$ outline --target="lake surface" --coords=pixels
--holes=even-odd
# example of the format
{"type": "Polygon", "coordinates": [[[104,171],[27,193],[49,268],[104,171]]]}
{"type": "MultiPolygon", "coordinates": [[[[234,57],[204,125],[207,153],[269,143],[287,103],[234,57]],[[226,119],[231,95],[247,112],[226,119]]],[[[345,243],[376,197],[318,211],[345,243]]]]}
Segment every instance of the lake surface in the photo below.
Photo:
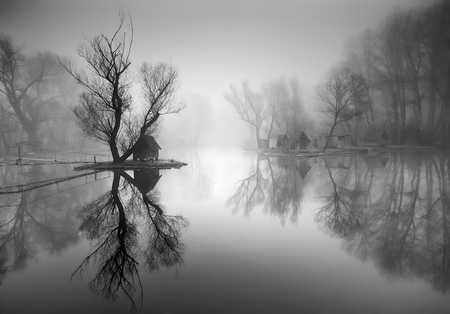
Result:
{"type": "Polygon", "coordinates": [[[188,162],[188,166],[177,169],[141,172],[74,172],[71,165],[0,166],[0,313],[128,313],[133,311],[155,313],[450,313],[450,159],[448,155],[415,152],[378,155],[353,155],[308,159],[267,158],[250,151],[205,149],[196,151],[168,152],[166,157],[188,162]]]}

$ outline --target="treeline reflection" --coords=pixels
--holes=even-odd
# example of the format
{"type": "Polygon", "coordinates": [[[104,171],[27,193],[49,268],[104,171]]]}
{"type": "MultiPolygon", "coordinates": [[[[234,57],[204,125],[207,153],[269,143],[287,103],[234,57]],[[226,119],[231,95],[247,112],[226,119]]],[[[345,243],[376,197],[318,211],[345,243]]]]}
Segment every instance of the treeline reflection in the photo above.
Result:
{"type": "Polygon", "coordinates": [[[435,289],[446,293],[450,286],[450,211],[449,207],[450,193],[450,178],[449,157],[445,155],[420,152],[391,154],[383,156],[370,156],[352,155],[344,157],[324,158],[325,172],[329,179],[325,186],[320,189],[320,196],[324,204],[317,212],[316,220],[326,231],[343,239],[345,250],[362,260],[371,259],[381,271],[390,277],[403,278],[421,278],[431,283],[435,289]]]}
{"type": "Polygon", "coordinates": [[[243,211],[244,215],[249,215],[252,210],[258,206],[262,206],[264,211],[273,215],[280,216],[280,221],[284,224],[287,218],[293,223],[297,222],[299,213],[301,212],[301,202],[304,196],[305,189],[312,181],[312,176],[308,175],[311,168],[311,159],[289,158],[285,158],[271,159],[262,155],[258,155],[255,163],[251,165],[248,176],[236,183],[235,193],[229,198],[226,205],[232,208],[234,212],[243,211]]]}
{"type": "Polygon", "coordinates": [[[104,178],[105,176],[90,174],[70,176],[71,167],[67,165],[29,165],[25,166],[0,166],[0,279],[11,271],[19,271],[25,269],[30,261],[35,260],[38,252],[43,251],[52,254],[58,254],[62,252],[68,247],[77,243],[79,238],[78,233],[78,219],[76,215],[86,196],[86,190],[76,188],[104,178]]]}

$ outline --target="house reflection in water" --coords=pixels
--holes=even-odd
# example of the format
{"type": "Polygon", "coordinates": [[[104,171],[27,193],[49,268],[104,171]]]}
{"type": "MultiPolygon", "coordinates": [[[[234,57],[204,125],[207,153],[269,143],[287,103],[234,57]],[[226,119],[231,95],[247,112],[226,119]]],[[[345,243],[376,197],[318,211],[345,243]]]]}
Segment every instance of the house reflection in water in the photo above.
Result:
{"type": "Polygon", "coordinates": [[[332,169],[345,169],[349,168],[347,164],[346,166],[346,161],[344,156],[327,156],[323,158],[327,168],[332,169]]]}
{"type": "Polygon", "coordinates": [[[297,171],[298,171],[302,178],[305,178],[311,168],[310,165],[310,159],[308,158],[303,158],[301,159],[297,159],[296,166],[297,171]]]}
{"type": "Polygon", "coordinates": [[[283,158],[279,157],[278,159],[277,157],[277,162],[278,168],[283,169],[288,169],[290,161],[290,158],[283,158]]]}
{"type": "Polygon", "coordinates": [[[280,169],[283,169],[288,170],[290,167],[292,171],[293,170],[295,169],[301,176],[304,179],[308,173],[311,168],[310,163],[310,159],[308,158],[277,158],[277,164],[280,169]]]}
{"type": "Polygon", "coordinates": [[[380,169],[385,168],[386,165],[390,159],[387,157],[369,156],[365,156],[363,159],[366,165],[369,169],[380,169]]]}
{"type": "Polygon", "coordinates": [[[138,170],[134,170],[134,185],[138,188],[140,192],[145,194],[149,192],[154,189],[159,180],[161,176],[159,173],[159,169],[142,169],[138,170]]]}

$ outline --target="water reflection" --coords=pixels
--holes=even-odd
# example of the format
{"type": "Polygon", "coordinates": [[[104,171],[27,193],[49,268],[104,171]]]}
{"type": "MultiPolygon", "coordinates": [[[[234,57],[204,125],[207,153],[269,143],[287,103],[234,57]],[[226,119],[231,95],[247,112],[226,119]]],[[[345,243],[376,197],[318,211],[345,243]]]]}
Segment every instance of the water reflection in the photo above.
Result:
{"type": "Polygon", "coordinates": [[[262,205],[265,212],[278,216],[283,225],[288,218],[293,224],[297,222],[299,213],[301,212],[301,202],[304,196],[306,187],[312,182],[312,176],[308,175],[311,168],[310,159],[292,158],[279,158],[271,160],[270,158],[258,154],[256,161],[250,168],[250,172],[248,176],[236,183],[236,191],[228,200],[226,205],[233,208],[234,213],[243,210],[244,215],[249,215],[252,210],[257,206],[262,205]]]}
{"type": "Polygon", "coordinates": [[[161,267],[170,267],[180,265],[183,261],[184,244],[181,238],[181,230],[189,225],[187,220],[181,216],[176,216],[165,214],[159,201],[159,194],[154,188],[160,177],[159,170],[142,170],[134,172],[134,176],[122,171],[114,172],[111,190],[100,196],[82,209],[81,215],[82,219],[80,230],[85,233],[92,244],[91,251],[72,276],[81,272],[92,260],[96,265],[97,271],[95,277],[89,284],[92,291],[113,301],[121,290],[131,300],[132,308],[136,309],[136,303],[133,297],[134,291],[140,290],[139,300],[142,305],[143,293],[139,273],[139,259],[143,258],[147,270],[151,272],[157,270],[161,267]],[[143,248],[139,240],[140,236],[139,231],[141,227],[145,238],[145,243],[143,248]]]}
{"type": "Polygon", "coordinates": [[[139,273],[139,264],[142,260],[148,272],[156,271],[161,267],[175,267],[183,262],[184,243],[181,238],[181,230],[189,224],[183,217],[166,214],[159,200],[159,193],[155,188],[161,176],[158,169],[140,170],[129,173],[121,171],[112,173],[105,172],[73,173],[70,165],[26,165],[28,166],[0,167],[0,178],[1,182],[0,197],[0,284],[8,272],[25,270],[30,261],[37,261],[38,253],[43,252],[58,254],[79,242],[81,233],[91,242],[91,250],[72,274],[71,279],[78,274],[86,273],[94,267],[95,275],[88,286],[95,293],[114,300],[119,294],[124,293],[131,301],[132,308],[136,310],[136,303],[133,294],[136,290],[140,290],[139,300],[142,304],[143,293],[139,273]],[[112,177],[112,186],[106,193],[100,193],[90,183],[112,177]],[[88,188],[79,189],[80,185],[88,188]]]}
{"type": "Polygon", "coordinates": [[[421,278],[431,283],[435,289],[446,293],[450,286],[450,178],[449,157],[436,154],[417,152],[413,154],[394,154],[387,156],[362,156],[354,155],[343,157],[324,159],[324,166],[329,179],[321,194],[324,205],[318,209],[316,219],[326,231],[344,239],[344,247],[351,254],[363,260],[371,259],[387,277],[404,278],[421,278]]]}
{"type": "Polygon", "coordinates": [[[0,167],[0,179],[2,183],[0,203],[0,281],[8,272],[25,270],[30,261],[36,260],[36,256],[39,251],[45,251],[51,254],[59,254],[67,248],[78,242],[78,226],[79,222],[76,216],[77,211],[82,205],[81,190],[76,188],[104,177],[96,177],[96,173],[87,173],[80,175],[55,178],[56,173],[63,174],[70,169],[71,165],[61,165],[50,167],[46,165],[29,165],[20,167],[14,166],[0,167]]]}

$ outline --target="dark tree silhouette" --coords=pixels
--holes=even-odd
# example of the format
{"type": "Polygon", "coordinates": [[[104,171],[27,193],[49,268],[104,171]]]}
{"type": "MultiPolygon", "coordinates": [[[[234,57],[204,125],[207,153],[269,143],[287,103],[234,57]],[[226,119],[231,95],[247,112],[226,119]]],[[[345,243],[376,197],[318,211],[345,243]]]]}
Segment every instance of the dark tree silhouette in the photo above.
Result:
{"type": "Polygon", "coordinates": [[[80,273],[92,260],[97,266],[97,272],[95,277],[90,283],[90,287],[93,292],[113,301],[121,290],[131,301],[132,310],[136,310],[136,303],[133,294],[137,289],[141,291],[139,298],[141,305],[143,301],[142,285],[140,280],[138,259],[144,258],[146,267],[150,272],[155,271],[161,267],[172,267],[183,263],[182,257],[184,249],[184,245],[181,239],[181,229],[187,227],[188,223],[182,216],[173,216],[165,214],[157,199],[157,192],[151,191],[159,178],[159,174],[153,174],[158,177],[146,177],[154,183],[143,184],[123,171],[115,172],[111,190],[101,196],[83,208],[81,215],[83,220],[79,230],[84,232],[93,244],[93,248],[84,260],[71,276],[80,273]],[[143,252],[139,242],[138,221],[145,221],[147,247],[143,252]]]}
{"type": "Polygon", "coordinates": [[[321,111],[326,115],[330,122],[331,127],[328,137],[324,146],[325,151],[336,126],[341,123],[351,120],[355,117],[360,116],[364,112],[366,105],[369,101],[368,96],[368,89],[364,78],[358,74],[346,68],[339,69],[333,68],[325,77],[322,82],[316,88],[318,98],[324,103],[324,107],[321,111]]]}
{"type": "Polygon", "coordinates": [[[133,39],[133,30],[131,22],[131,35],[128,39],[125,32],[121,35],[125,19],[124,13],[120,13],[120,26],[110,38],[105,35],[99,35],[88,41],[88,46],[82,45],[79,50],[79,55],[86,61],[90,74],[81,73],[69,62],[62,64],[66,69],[85,90],[80,97],[78,105],[73,108],[77,123],[86,135],[109,146],[114,162],[124,162],[132,153],[132,149],[139,139],[156,131],[159,119],[162,115],[179,112],[185,105],[175,101],[175,94],[178,88],[178,71],[168,63],[149,64],[144,62],[138,69],[138,76],[142,98],[142,110],[134,106],[132,93],[133,81],[130,56],[133,39]]]}

